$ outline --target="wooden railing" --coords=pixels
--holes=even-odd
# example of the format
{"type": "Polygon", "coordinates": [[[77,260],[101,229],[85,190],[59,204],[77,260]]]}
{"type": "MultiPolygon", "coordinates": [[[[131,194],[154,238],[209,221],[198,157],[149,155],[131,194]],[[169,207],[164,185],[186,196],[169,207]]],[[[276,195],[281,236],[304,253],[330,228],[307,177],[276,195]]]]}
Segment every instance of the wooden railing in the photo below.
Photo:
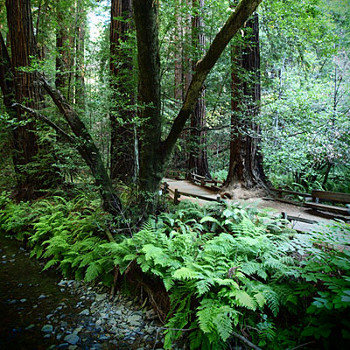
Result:
{"type": "Polygon", "coordinates": [[[211,201],[220,202],[222,201],[222,199],[219,195],[215,198],[205,196],[186,192],[180,191],[177,189],[172,190],[169,186],[168,183],[164,182],[162,190],[165,195],[171,193],[173,197],[173,200],[175,205],[179,204],[181,196],[190,197],[199,199],[207,201],[211,201]]]}
{"type": "Polygon", "coordinates": [[[208,179],[205,177],[197,174],[191,173],[191,181],[195,183],[196,184],[198,184],[203,187],[208,187],[207,185],[209,184],[210,186],[209,187],[214,190],[219,191],[222,189],[224,182],[217,179],[216,178],[208,179]]]}

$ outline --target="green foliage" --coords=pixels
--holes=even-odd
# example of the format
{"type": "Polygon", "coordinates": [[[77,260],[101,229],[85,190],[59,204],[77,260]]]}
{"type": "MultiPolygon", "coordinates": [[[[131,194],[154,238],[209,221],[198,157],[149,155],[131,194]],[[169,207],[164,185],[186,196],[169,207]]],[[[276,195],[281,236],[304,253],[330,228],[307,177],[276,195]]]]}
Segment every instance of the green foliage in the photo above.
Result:
{"type": "Polygon", "coordinates": [[[99,201],[93,200],[82,194],[70,201],[58,196],[32,203],[24,202],[17,204],[7,200],[6,194],[1,195],[0,227],[1,231],[15,235],[17,239],[26,240],[32,248],[31,256],[46,259],[44,270],[57,266],[65,276],[75,273],[76,278],[84,278],[88,281],[98,278],[108,281],[111,277],[109,273],[113,267],[111,258],[103,255],[99,249],[100,245],[106,242],[105,235],[105,225],[110,218],[101,210],[99,201]]]}
{"type": "Polygon", "coordinates": [[[302,335],[307,336],[313,335],[316,339],[322,338],[331,339],[338,339],[337,347],[343,346],[350,338],[350,324],[348,316],[350,309],[350,252],[348,246],[350,228],[350,224],[334,223],[331,225],[322,225],[320,230],[313,232],[312,237],[313,246],[307,249],[308,258],[301,262],[301,277],[306,281],[313,283],[315,289],[311,289],[307,283],[299,292],[305,295],[309,293],[313,296],[313,300],[307,310],[308,325],[304,330],[302,335]]]}
{"type": "Polygon", "coordinates": [[[163,213],[145,223],[141,230],[129,237],[116,237],[116,242],[108,242],[103,237],[108,216],[97,208],[99,204],[82,195],[70,201],[57,196],[31,204],[25,203],[13,204],[4,192],[0,197],[0,230],[26,240],[33,248],[32,255],[46,260],[45,270],[57,266],[66,276],[74,273],[76,277],[91,281],[98,279],[106,283],[111,282],[113,267],[118,266],[120,273],[124,275],[135,261],[145,274],[160,279],[169,295],[172,307],[169,313],[164,348],[170,349],[175,340],[186,337],[190,343],[191,349],[224,349],[231,340],[233,332],[244,334],[261,347],[278,350],[297,346],[302,341],[316,341],[319,346],[333,346],[332,339],[336,339],[339,344],[347,343],[350,333],[348,315],[350,303],[350,254],[347,245],[350,228],[348,224],[334,222],[327,227],[317,227],[313,233],[307,236],[287,228],[283,220],[270,217],[263,212],[220,203],[205,207],[200,207],[190,202],[181,202],[174,213],[163,213]],[[297,317],[296,323],[289,321],[297,317]]]}
{"type": "MultiPolygon", "coordinates": [[[[156,219],[152,219],[134,236],[119,243],[105,243],[102,248],[107,249],[106,254],[114,256],[114,263],[118,265],[121,272],[125,271],[132,261],[136,260],[143,271],[161,278],[170,294],[172,309],[168,324],[165,347],[169,349],[173,341],[182,335],[181,329],[188,327],[200,336],[200,340],[191,337],[194,349],[208,344],[213,348],[222,346],[230,336],[234,327],[241,323],[248,314],[254,318],[257,311],[270,310],[270,314],[277,314],[280,306],[289,304],[280,285],[291,272],[290,268],[295,262],[287,256],[292,247],[289,243],[290,231],[280,229],[276,224],[274,232],[268,228],[273,220],[255,212],[218,204],[207,208],[202,208],[190,203],[181,203],[176,212],[172,214],[161,214],[156,219]]],[[[288,291],[288,283],[283,285],[288,291]]]]}

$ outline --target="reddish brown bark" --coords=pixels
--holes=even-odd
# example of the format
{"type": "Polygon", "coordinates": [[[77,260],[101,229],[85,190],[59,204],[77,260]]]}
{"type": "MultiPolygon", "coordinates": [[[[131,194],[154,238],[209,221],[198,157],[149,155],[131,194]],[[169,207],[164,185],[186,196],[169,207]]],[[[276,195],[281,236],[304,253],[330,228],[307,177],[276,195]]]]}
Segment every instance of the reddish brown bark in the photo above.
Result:
{"type": "MultiPolygon", "coordinates": [[[[40,95],[35,80],[35,75],[21,70],[20,68],[30,66],[30,56],[35,56],[36,52],[36,45],[33,30],[30,1],[28,0],[6,0],[7,19],[10,35],[11,57],[11,67],[13,74],[15,90],[15,100],[34,108],[38,106],[37,100],[40,95]]],[[[16,115],[19,122],[27,121],[26,125],[20,125],[13,130],[14,151],[13,160],[17,177],[17,198],[27,200],[33,198],[35,191],[42,186],[35,177],[37,176],[30,171],[29,166],[34,160],[38,152],[37,135],[33,132],[36,128],[36,122],[27,120],[29,119],[20,109],[16,109],[16,115]]]]}
{"type": "MultiPolygon", "coordinates": [[[[190,144],[191,149],[188,164],[190,172],[209,178],[211,178],[208,165],[206,146],[206,133],[203,128],[206,126],[206,116],[205,93],[205,86],[201,90],[193,112],[191,116],[191,121],[190,144]]],[[[205,50],[205,44],[204,25],[202,16],[202,12],[204,7],[204,0],[193,0],[193,8],[196,9],[196,14],[193,18],[192,23],[192,29],[193,45],[197,57],[196,61],[201,57],[205,50]]],[[[193,67],[195,70],[195,61],[193,67]]]]}
{"type": "Polygon", "coordinates": [[[244,41],[243,48],[234,47],[232,51],[233,68],[232,75],[232,95],[231,104],[232,108],[231,127],[230,158],[229,173],[225,185],[228,187],[240,185],[248,189],[258,186],[265,186],[265,177],[262,162],[262,157],[259,147],[259,136],[260,132],[258,124],[253,120],[259,113],[259,105],[261,96],[260,87],[260,63],[259,40],[259,28],[258,15],[256,14],[247,23],[244,31],[247,35],[244,41]]]}
{"type": "Polygon", "coordinates": [[[135,147],[135,136],[133,121],[135,114],[134,107],[134,96],[132,80],[133,68],[132,58],[130,50],[123,48],[123,43],[128,41],[131,28],[132,8],[131,0],[111,0],[110,55],[111,86],[114,91],[114,101],[116,101],[116,106],[112,108],[110,117],[111,127],[111,178],[120,180],[126,183],[130,183],[136,176],[137,172],[137,167],[135,147]]]}

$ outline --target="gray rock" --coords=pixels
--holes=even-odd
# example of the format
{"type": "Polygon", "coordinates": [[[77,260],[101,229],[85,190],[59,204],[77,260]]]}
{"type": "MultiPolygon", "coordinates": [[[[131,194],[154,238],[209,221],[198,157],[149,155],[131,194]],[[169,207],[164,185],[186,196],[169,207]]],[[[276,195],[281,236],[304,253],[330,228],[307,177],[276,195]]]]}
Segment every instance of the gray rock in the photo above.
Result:
{"type": "Polygon", "coordinates": [[[49,334],[45,334],[44,337],[45,338],[47,339],[51,337],[51,334],[47,333],[49,334]]]}
{"type": "Polygon", "coordinates": [[[103,321],[100,319],[98,319],[95,323],[96,327],[100,327],[102,325],[103,321]]]}
{"type": "Polygon", "coordinates": [[[33,324],[31,324],[25,328],[25,330],[29,330],[34,328],[36,326],[33,324]]]}
{"type": "Polygon", "coordinates": [[[67,335],[64,339],[64,341],[72,345],[74,345],[78,343],[80,339],[80,337],[75,334],[71,334],[67,335]]]}
{"type": "Polygon", "coordinates": [[[145,313],[146,319],[151,320],[156,319],[157,317],[157,316],[156,312],[152,309],[150,310],[145,313]]]}
{"type": "Polygon", "coordinates": [[[90,350],[99,350],[103,347],[99,344],[92,344],[90,348],[90,350]]]}
{"type": "Polygon", "coordinates": [[[103,311],[100,315],[101,319],[108,319],[109,315],[107,313],[103,313],[103,311]]]}
{"type": "Polygon", "coordinates": [[[136,326],[140,325],[142,318],[140,315],[135,314],[135,315],[130,316],[127,321],[131,326],[136,326]]]}
{"type": "Polygon", "coordinates": [[[100,335],[99,338],[99,340],[104,341],[110,339],[110,337],[105,335],[100,335]]]}
{"type": "Polygon", "coordinates": [[[38,299],[42,299],[47,298],[47,296],[43,294],[41,294],[38,298],[38,299]]]}
{"type": "Polygon", "coordinates": [[[75,328],[76,329],[72,332],[75,334],[77,334],[81,332],[83,328],[84,327],[79,327],[75,328]]]}
{"type": "Polygon", "coordinates": [[[88,316],[90,313],[88,309],[86,309],[82,311],[78,314],[88,316]]]}
{"type": "Polygon", "coordinates": [[[43,326],[41,330],[42,332],[47,333],[52,333],[53,331],[53,326],[49,324],[47,324],[43,326]]]}
{"type": "Polygon", "coordinates": [[[96,294],[95,300],[97,301],[101,301],[106,299],[107,298],[107,294],[105,293],[101,294],[96,294]]]}

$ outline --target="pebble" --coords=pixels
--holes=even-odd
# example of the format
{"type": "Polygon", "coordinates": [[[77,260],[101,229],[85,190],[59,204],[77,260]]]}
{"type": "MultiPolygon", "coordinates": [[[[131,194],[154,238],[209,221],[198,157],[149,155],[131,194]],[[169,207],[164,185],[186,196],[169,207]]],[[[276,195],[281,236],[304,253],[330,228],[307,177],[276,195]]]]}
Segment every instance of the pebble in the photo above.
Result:
{"type": "Polygon", "coordinates": [[[77,344],[80,340],[80,337],[73,333],[74,334],[70,334],[65,337],[64,340],[66,342],[73,345],[77,344]]]}
{"type": "Polygon", "coordinates": [[[52,333],[53,331],[53,326],[50,324],[46,324],[48,325],[44,325],[41,330],[42,332],[47,333],[52,333]]]}
{"type": "Polygon", "coordinates": [[[61,344],[60,344],[56,347],[59,349],[64,349],[69,347],[69,343],[63,343],[61,344]]]}
{"type": "Polygon", "coordinates": [[[39,299],[43,299],[47,297],[46,295],[42,294],[37,298],[39,299]]]}
{"type": "Polygon", "coordinates": [[[95,300],[97,301],[101,301],[106,299],[107,298],[107,294],[105,293],[101,294],[96,294],[95,300]]]}
{"type": "Polygon", "coordinates": [[[88,316],[90,313],[91,312],[87,309],[86,309],[82,311],[78,314],[88,316]]]}

